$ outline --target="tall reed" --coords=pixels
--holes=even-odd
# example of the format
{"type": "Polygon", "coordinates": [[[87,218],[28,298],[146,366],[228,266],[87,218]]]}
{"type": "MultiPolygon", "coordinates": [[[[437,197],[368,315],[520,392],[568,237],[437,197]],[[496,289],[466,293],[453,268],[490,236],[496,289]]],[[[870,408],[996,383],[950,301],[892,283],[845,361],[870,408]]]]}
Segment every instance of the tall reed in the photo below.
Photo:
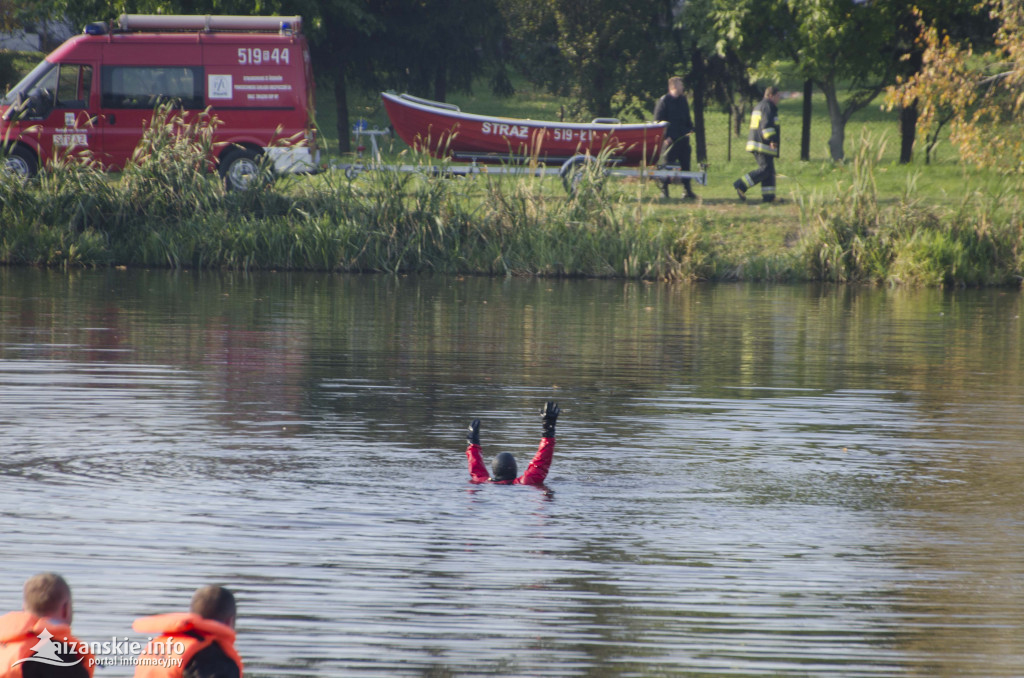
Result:
{"type": "Polygon", "coordinates": [[[836,184],[835,200],[826,200],[816,194],[803,199],[801,205],[802,230],[798,250],[809,279],[828,281],[951,286],[1020,284],[1023,259],[1021,182],[1019,178],[1009,180],[995,195],[979,191],[968,191],[957,210],[929,207],[914,195],[915,181],[910,182],[904,195],[892,205],[886,205],[879,201],[874,176],[885,146],[863,136],[852,164],[849,182],[836,184]]]}

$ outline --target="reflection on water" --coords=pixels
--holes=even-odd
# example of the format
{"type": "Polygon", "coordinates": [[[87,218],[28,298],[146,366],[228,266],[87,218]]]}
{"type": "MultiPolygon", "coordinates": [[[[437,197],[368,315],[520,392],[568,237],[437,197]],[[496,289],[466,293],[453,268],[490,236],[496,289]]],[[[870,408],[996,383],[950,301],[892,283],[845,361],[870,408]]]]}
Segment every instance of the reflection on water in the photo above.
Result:
{"type": "MultiPolygon", "coordinates": [[[[901,291],[801,286],[672,285],[613,282],[111,272],[73,273],[0,268],[0,525],[3,531],[0,606],[18,608],[22,580],[42,569],[64,572],[76,592],[76,633],[93,642],[126,635],[135,616],[184,608],[194,587],[216,580],[236,589],[240,600],[239,646],[252,676],[656,675],[1015,676],[1024,674],[1024,509],[1021,295],[1014,291],[901,291]],[[471,418],[482,417],[485,456],[508,449],[525,465],[540,435],[538,407],[556,398],[564,410],[548,490],[470,485],[465,466],[463,431],[471,418]]],[[[131,675],[131,668],[114,666],[96,675],[131,675]]]]}

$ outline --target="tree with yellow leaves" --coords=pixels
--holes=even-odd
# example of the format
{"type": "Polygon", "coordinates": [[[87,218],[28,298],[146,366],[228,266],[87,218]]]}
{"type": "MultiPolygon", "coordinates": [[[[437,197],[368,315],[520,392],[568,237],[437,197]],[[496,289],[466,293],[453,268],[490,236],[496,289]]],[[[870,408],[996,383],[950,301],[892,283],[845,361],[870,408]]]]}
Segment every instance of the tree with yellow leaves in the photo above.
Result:
{"type": "Polygon", "coordinates": [[[983,0],[980,7],[987,7],[997,27],[992,49],[983,54],[975,54],[971,47],[957,44],[933,26],[926,26],[918,13],[921,30],[918,39],[923,49],[922,68],[914,75],[888,89],[888,106],[911,106],[916,102],[920,113],[919,124],[927,131],[927,151],[929,156],[943,127],[948,124],[950,142],[958,149],[961,159],[980,167],[993,167],[1012,172],[1024,172],[1024,134],[1020,122],[1024,109],[1024,4],[1019,0],[983,0]]]}

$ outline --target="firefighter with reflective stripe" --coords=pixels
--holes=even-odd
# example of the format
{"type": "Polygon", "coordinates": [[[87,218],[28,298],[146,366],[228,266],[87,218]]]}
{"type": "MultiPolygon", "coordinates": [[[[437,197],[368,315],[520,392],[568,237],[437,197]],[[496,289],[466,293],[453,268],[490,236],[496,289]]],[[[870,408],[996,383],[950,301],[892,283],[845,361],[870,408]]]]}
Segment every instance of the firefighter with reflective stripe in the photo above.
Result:
{"type": "Polygon", "coordinates": [[[555,443],[555,427],[560,410],[557,404],[549,401],[541,411],[543,426],[543,435],[535,455],[522,476],[517,477],[517,466],[514,456],[507,452],[500,452],[493,460],[491,472],[489,474],[482,458],[479,434],[480,428],[480,419],[473,419],[467,434],[468,446],[466,452],[472,483],[485,483],[527,485],[541,485],[546,478],[552,459],[555,443]]]}
{"type": "Polygon", "coordinates": [[[779,156],[779,144],[780,136],[778,108],[781,93],[777,87],[769,86],[765,91],[762,101],[757,104],[752,113],[746,150],[754,154],[758,167],[734,182],[734,187],[740,200],[745,202],[747,190],[760,183],[763,202],[772,202],[775,198],[775,174],[774,159],[779,156]]]}
{"type": "Polygon", "coordinates": [[[23,611],[11,612],[0,617],[0,678],[92,678],[95,666],[95,659],[86,646],[71,634],[72,604],[70,587],[60,575],[52,573],[34,575],[25,583],[23,593],[23,611]]]}
{"type": "Polygon", "coordinates": [[[233,594],[221,586],[207,586],[195,591],[189,613],[173,613],[145,617],[135,620],[132,627],[134,631],[153,636],[139,658],[135,671],[135,678],[242,678],[243,666],[241,658],[234,647],[236,606],[233,594]]]}

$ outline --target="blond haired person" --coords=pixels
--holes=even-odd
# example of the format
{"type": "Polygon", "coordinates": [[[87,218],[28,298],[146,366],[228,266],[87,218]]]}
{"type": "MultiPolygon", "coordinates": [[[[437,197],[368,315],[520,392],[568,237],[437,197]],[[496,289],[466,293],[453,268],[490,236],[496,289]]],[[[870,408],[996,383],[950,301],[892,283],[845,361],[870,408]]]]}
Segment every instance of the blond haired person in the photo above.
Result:
{"type": "Polygon", "coordinates": [[[23,588],[23,610],[0,616],[0,678],[92,678],[95,660],[83,643],[73,636],[70,629],[73,613],[70,587],[60,575],[53,573],[40,573],[27,580],[23,588]]]}

